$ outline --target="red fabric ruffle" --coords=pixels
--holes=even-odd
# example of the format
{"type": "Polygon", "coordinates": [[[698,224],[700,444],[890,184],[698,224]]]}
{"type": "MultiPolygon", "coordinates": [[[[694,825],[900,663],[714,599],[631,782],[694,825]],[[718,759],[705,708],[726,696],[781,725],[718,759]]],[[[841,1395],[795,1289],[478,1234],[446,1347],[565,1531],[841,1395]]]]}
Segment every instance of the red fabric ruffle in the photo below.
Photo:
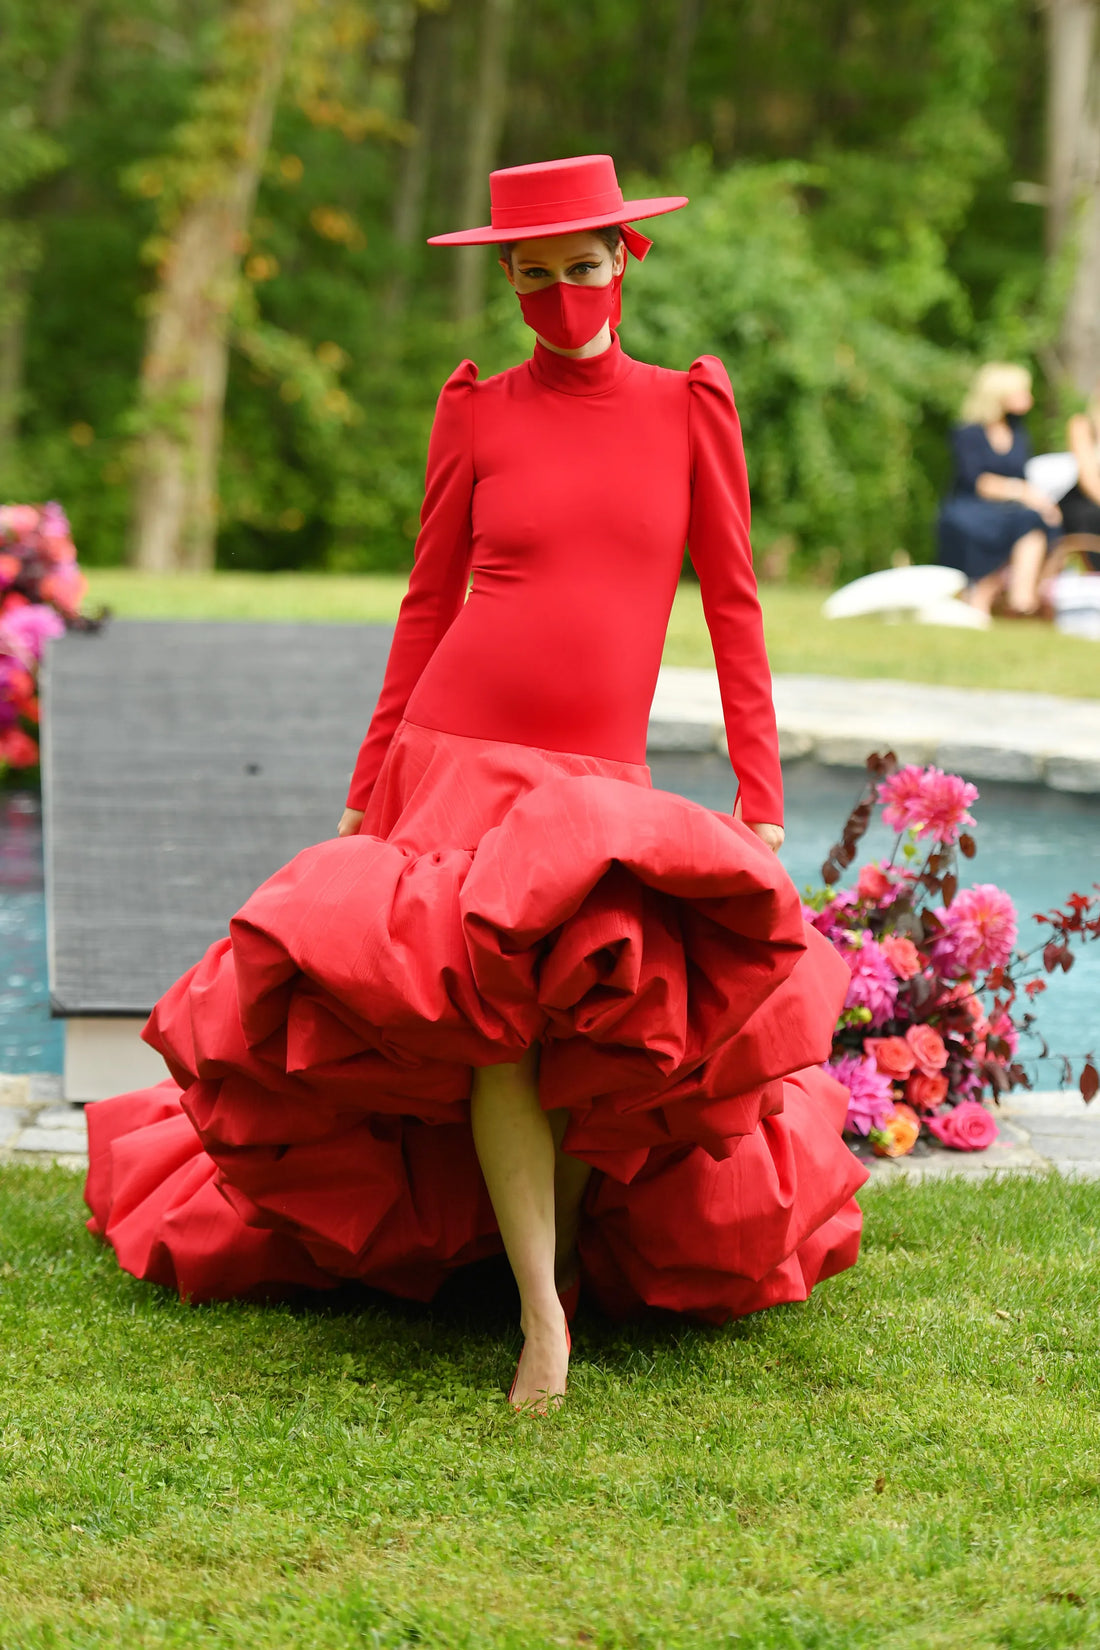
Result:
{"type": "Polygon", "coordinates": [[[429,1299],[450,1271],[501,1247],[467,1127],[472,1068],[516,1059],[538,1042],[542,1105],[569,1110],[565,1149],[594,1164],[581,1248],[587,1282],[609,1312],[661,1305],[713,1320],[806,1296],[815,1282],[855,1260],[860,1221],[851,1197],[866,1175],[842,1142],[845,1091],[811,1066],[826,1058],[849,973],[831,946],[802,922],[798,897],[777,859],[738,823],[650,786],[646,768],[445,735],[403,724],[390,750],[360,836],[309,847],[255,892],[221,940],[158,1003],[144,1035],[165,1057],[173,1082],[89,1108],[91,1225],[113,1244],[123,1267],[198,1301],[357,1278],[409,1298],[429,1299]]]}

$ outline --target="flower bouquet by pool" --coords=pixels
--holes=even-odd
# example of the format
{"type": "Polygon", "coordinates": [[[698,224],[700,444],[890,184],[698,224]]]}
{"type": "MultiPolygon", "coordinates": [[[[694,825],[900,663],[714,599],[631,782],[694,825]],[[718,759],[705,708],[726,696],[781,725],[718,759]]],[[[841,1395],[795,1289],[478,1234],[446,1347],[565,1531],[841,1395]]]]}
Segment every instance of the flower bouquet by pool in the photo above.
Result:
{"type": "MultiPolygon", "coordinates": [[[[985,1150],[998,1137],[998,1125],[983,1100],[1031,1083],[1017,1055],[1020,1032],[1033,1032],[1034,1015],[1018,1009],[1046,988],[1038,973],[1072,966],[1070,940],[1100,935],[1100,915],[1089,928],[1093,900],[1074,894],[1066,911],[1037,919],[1054,925],[1054,937],[1039,949],[1042,964],[1026,977],[1023,971],[1035,953],[1017,952],[1018,918],[1009,894],[990,882],[959,889],[958,862],[976,853],[970,808],[979,799],[977,787],[931,766],[899,769],[892,754],[868,758],[869,784],[821,869],[825,886],[808,896],[805,917],[833,943],[849,967],[851,980],[827,1068],[850,1090],[847,1130],[868,1139],[877,1155],[896,1157],[910,1152],[923,1132],[960,1151],[985,1150]],[[896,838],[889,858],[862,864],[853,887],[838,888],[877,807],[896,838]]],[[[1095,1093],[1096,1070],[1090,1056],[1081,1075],[1081,1091],[1087,1100],[1095,1093]]]]}
{"type": "Polygon", "coordinates": [[[87,586],[79,567],[67,517],[58,503],[0,506],[0,777],[9,770],[36,767],[39,757],[36,729],[38,719],[37,674],[47,640],[73,627],[87,628],[90,622],[78,612],[87,586]]]}

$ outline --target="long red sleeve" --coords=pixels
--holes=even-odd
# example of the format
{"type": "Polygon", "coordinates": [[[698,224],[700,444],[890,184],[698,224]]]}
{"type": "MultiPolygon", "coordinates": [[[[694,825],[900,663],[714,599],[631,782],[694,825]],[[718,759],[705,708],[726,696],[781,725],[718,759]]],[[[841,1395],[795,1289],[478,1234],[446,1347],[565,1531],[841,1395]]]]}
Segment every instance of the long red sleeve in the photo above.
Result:
{"type": "Polygon", "coordinates": [[[354,769],[347,801],[347,807],[364,810],[391,740],[411,694],[437,646],[463,607],[469,578],[472,549],[471,503],[474,484],[472,421],[474,388],[479,374],[475,363],[464,360],[444,385],[439,397],[429,445],[425,494],[409,587],[401,606],[382,690],[354,769]]]}
{"type": "Polygon", "coordinates": [[[728,376],[719,359],[707,355],[694,362],[689,373],[689,428],[692,490],[688,541],[692,560],[699,577],[704,610],[716,660],[730,758],[739,782],[743,818],[747,821],[781,824],[783,817],[783,792],[771,682],[749,540],[750,502],[740,425],[728,376]]]}

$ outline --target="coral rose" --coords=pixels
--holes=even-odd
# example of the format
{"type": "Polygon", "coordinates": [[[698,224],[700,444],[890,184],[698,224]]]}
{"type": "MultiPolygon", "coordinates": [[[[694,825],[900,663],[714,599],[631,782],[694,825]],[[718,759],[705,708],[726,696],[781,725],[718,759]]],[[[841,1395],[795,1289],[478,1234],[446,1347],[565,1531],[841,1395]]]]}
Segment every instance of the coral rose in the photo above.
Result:
{"type": "Polygon", "coordinates": [[[9,727],[0,732],[0,763],[5,763],[14,768],[26,768],[35,766],[39,759],[38,747],[35,740],[18,727],[9,727]]]}
{"type": "Polygon", "coordinates": [[[921,1072],[914,1072],[908,1079],[905,1092],[907,1100],[915,1107],[921,1110],[930,1110],[939,1105],[946,1099],[949,1087],[947,1078],[941,1074],[933,1076],[929,1076],[921,1072]]]}
{"type": "Polygon", "coordinates": [[[969,1151],[986,1150],[998,1137],[998,1127],[994,1118],[982,1104],[974,1101],[964,1101],[943,1116],[926,1119],[929,1129],[944,1145],[957,1150],[969,1151]]]}
{"type": "Polygon", "coordinates": [[[878,902],[891,892],[893,885],[890,879],[877,864],[868,864],[861,867],[856,886],[856,891],[860,898],[878,902]]]}
{"type": "Polygon", "coordinates": [[[926,1076],[934,1076],[941,1072],[947,1063],[947,1049],[942,1039],[932,1026],[925,1024],[911,1025],[906,1031],[905,1039],[914,1055],[914,1062],[918,1070],[926,1076]]]}
{"type": "Polygon", "coordinates": [[[891,1116],[880,1129],[872,1130],[870,1136],[874,1155],[892,1158],[910,1154],[919,1136],[921,1123],[915,1112],[907,1104],[899,1103],[891,1116]]]}
{"type": "Polygon", "coordinates": [[[900,980],[909,980],[921,971],[922,963],[921,956],[912,940],[902,936],[890,935],[879,941],[882,950],[895,973],[900,980]]]}
{"type": "Polygon", "coordinates": [[[894,1036],[886,1038],[868,1038],[864,1040],[864,1052],[874,1060],[879,1072],[893,1079],[905,1079],[910,1075],[916,1062],[914,1053],[904,1038],[894,1036]]]}

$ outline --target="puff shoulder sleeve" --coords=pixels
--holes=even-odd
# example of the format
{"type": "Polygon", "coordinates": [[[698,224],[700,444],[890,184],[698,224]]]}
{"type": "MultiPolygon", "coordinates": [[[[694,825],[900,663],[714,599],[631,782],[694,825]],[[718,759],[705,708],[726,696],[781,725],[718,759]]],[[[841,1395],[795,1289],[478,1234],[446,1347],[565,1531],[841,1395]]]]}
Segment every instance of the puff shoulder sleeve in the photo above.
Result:
{"type": "Polygon", "coordinates": [[[382,763],[411,694],[434,651],[464,604],[472,556],[471,500],[475,480],[473,454],[473,404],[479,369],[467,359],[455,370],[440,392],[429,444],[425,492],[409,587],[401,606],[381,692],[355,766],[347,800],[348,808],[365,809],[382,763]]]}
{"type": "Polygon", "coordinates": [[[746,822],[782,824],[783,793],[771,683],[749,540],[750,504],[740,425],[728,376],[719,359],[705,355],[693,363],[688,375],[691,470],[690,554],[700,582],[703,607],[715,654],[729,753],[739,784],[742,815],[746,822]]]}

